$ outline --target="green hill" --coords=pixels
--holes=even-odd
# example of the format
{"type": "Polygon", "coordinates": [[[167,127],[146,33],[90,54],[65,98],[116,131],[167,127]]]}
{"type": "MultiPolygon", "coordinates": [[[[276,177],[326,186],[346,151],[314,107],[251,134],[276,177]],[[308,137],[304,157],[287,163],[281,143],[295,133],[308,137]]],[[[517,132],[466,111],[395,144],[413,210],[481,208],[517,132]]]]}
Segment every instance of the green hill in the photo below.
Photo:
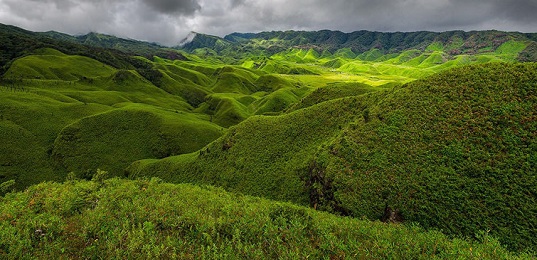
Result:
{"type": "MultiPolygon", "coordinates": [[[[12,61],[24,56],[32,54],[37,50],[45,48],[51,48],[56,49],[66,54],[73,55],[80,55],[89,57],[116,68],[127,69],[139,68],[145,65],[130,55],[116,49],[104,48],[98,46],[84,45],[76,41],[74,37],[68,36],[64,34],[52,33],[38,33],[32,32],[13,26],[0,24],[0,43],[2,47],[2,51],[0,54],[0,74],[3,74],[10,66],[12,61]],[[57,38],[51,35],[62,35],[57,38]]],[[[157,55],[159,52],[153,52],[148,56],[157,55]]],[[[171,51],[177,53],[177,50],[171,51]]]]}
{"type": "MultiPolygon", "coordinates": [[[[118,69],[84,56],[68,55],[52,48],[36,49],[33,54],[14,60],[2,79],[0,97],[4,100],[1,109],[5,121],[2,125],[6,140],[16,139],[25,142],[23,151],[15,145],[6,145],[3,151],[5,164],[0,169],[0,181],[15,180],[19,189],[40,181],[61,179],[71,170],[78,176],[86,176],[100,167],[115,175],[122,175],[125,167],[138,159],[159,158],[196,151],[220,136],[226,128],[235,125],[253,115],[279,113],[296,103],[313,89],[305,85],[301,80],[232,65],[193,59],[188,61],[174,61],[155,57],[153,61],[140,57],[135,57],[149,69],[118,69]],[[32,134],[21,137],[18,131],[27,131],[32,134]],[[18,154],[20,158],[15,159],[11,154],[18,154]]],[[[338,79],[324,79],[328,83],[338,79]]],[[[312,82],[317,79],[307,79],[312,82]]]]}
{"type": "MultiPolygon", "coordinates": [[[[18,189],[46,180],[62,180],[69,171],[73,171],[79,176],[85,176],[99,167],[107,170],[114,175],[122,175],[124,168],[136,160],[147,158],[159,158],[195,151],[217,138],[223,133],[223,128],[210,122],[209,115],[193,113],[193,107],[180,96],[165,91],[146,79],[136,70],[119,70],[88,57],[67,55],[51,48],[37,49],[34,54],[15,60],[4,75],[0,84],[1,114],[0,128],[3,133],[2,164],[0,168],[0,182],[15,180],[18,189]]],[[[203,82],[209,79],[201,73],[191,72],[203,82]]]]}
{"type": "Polygon", "coordinates": [[[89,78],[103,77],[110,76],[114,70],[110,67],[90,58],[79,56],[69,56],[53,49],[40,49],[37,55],[31,55],[15,60],[3,78],[8,80],[23,79],[40,79],[55,80],[72,81],[89,78]]]}
{"type": "Polygon", "coordinates": [[[133,161],[146,158],[161,158],[196,151],[222,135],[222,128],[200,119],[193,115],[182,112],[177,113],[155,108],[151,106],[135,105],[129,105],[124,107],[100,114],[83,118],[63,128],[56,138],[52,152],[52,157],[56,163],[64,167],[66,172],[72,171],[81,174],[94,171],[98,168],[115,173],[120,173],[133,161]]]}
{"type": "Polygon", "coordinates": [[[535,115],[537,64],[518,62],[535,60],[535,35],[494,31],[385,33],[363,31],[347,33],[329,31],[307,32],[265,32],[254,34],[233,34],[223,38],[195,33],[177,49],[94,33],[77,37],[54,32],[34,33],[0,23],[0,196],[41,182],[96,178],[94,182],[47,183],[32,187],[27,191],[0,198],[0,258],[51,257],[73,257],[134,258],[142,253],[147,257],[221,257],[240,255],[244,258],[369,258],[507,258],[512,256],[503,249],[519,251],[535,249],[537,143],[535,115]],[[210,188],[120,180],[102,181],[103,169],[114,177],[142,178],[155,176],[170,182],[220,186],[233,194],[210,188]],[[118,205],[127,206],[152,184],[164,196],[158,203],[151,199],[135,202],[137,208],[119,209],[118,205]],[[160,218],[166,212],[150,213],[149,205],[159,205],[176,215],[169,223],[160,218]],[[219,209],[230,205],[229,211],[216,213],[195,210],[208,204],[219,209]],[[373,229],[342,231],[341,225],[369,226],[373,229]],[[100,196],[110,196],[109,204],[99,206],[100,196]],[[35,197],[39,188],[51,194],[47,197],[35,197]],[[239,195],[245,194],[284,202],[273,202],[239,195]],[[388,225],[372,222],[379,219],[403,225],[388,225]],[[180,222],[185,213],[197,222],[180,222]],[[23,216],[22,209],[29,217],[20,223],[12,221],[23,216]],[[248,210],[235,212],[236,202],[248,210]],[[127,212],[142,214],[132,220],[127,212]],[[171,247],[191,252],[181,255],[171,247]],[[180,204],[184,195],[192,204],[180,204]],[[93,224],[78,226],[81,220],[93,224]],[[106,214],[122,215],[121,220],[106,214]],[[454,237],[475,240],[469,243],[454,237]],[[196,204],[202,197],[210,200],[196,204]],[[215,217],[198,219],[199,215],[215,217]]]}
{"type": "Polygon", "coordinates": [[[471,242],[460,239],[451,239],[437,231],[426,232],[415,226],[398,225],[339,217],[290,204],[225,192],[221,189],[210,187],[201,187],[184,184],[177,185],[161,183],[158,179],[131,181],[116,179],[103,180],[100,171],[93,181],[69,181],[63,184],[55,183],[43,183],[19,193],[12,193],[0,198],[0,257],[9,259],[22,258],[160,258],[201,259],[328,258],[342,259],[346,258],[403,259],[415,258],[432,259],[456,258],[473,259],[523,259],[531,256],[510,254],[486,233],[480,236],[481,242],[471,242]]]}
{"type": "Polygon", "coordinates": [[[131,176],[157,176],[170,181],[217,185],[232,191],[297,203],[353,216],[379,220],[386,205],[398,209],[407,221],[420,223],[424,226],[439,228],[448,234],[470,236],[481,230],[488,230],[504,244],[517,249],[534,247],[537,243],[531,231],[537,220],[532,214],[536,209],[535,156],[536,152],[534,108],[537,77],[535,64],[487,64],[456,69],[399,87],[392,90],[324,102],[277,117],[252,117],[229,130],[227,134],[196,153],[163,159],[137,162],[130,167],[131,176]]]}

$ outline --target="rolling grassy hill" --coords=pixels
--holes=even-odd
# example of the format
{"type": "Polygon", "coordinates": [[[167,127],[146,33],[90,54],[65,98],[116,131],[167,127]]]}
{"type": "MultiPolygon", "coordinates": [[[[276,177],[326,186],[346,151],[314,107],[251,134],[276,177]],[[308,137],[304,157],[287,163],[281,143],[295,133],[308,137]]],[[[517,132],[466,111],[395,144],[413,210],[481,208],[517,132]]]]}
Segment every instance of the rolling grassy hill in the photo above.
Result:
{"type": "MultiPolygon", "coordinates": [[[[316,79],[299,79],[215,61],[196,60],[195,56],[190,60],[170,60],[157,57],[151,60],[136,56],[146,69],[120,69],[81,55],[68,55],[52,48],[36,49],[31,55],[14,60],[2,78],[0,95],[3,100],[1,107],[4,139],[27,143],[22,151],[14,145],[7,145],[3,152],[5,162],[0,170],[0,181],[16,180],[17,187],[21,188],[45,180],[60,180],[71,170],[81,177],[91,175],[98,167],[116,176],[122,176],[125,168],[138,159],[159,158],[196,151],[217,138],[224,133],[225,129],[257,114],[280,113],[298,101],[319,86],[308,84],[316,79]],[[29,149],[30,144],[36,149],[29,149]],[[14,151],[18,158],[13,158],[14,151]]],[[[329,83],[339,79],[323,79],[329,83]]]]}
{"type": "Polygon", "coordinates": [[[252,117],[232,128],[222,137],[197,152],[158,160],[144,160],[133,164],[129,169],[131,176],[157,176],[168,181],[217,185],[233,191],[306,205],[351,216],[379,219],[386,205],[398,209],[407,221],[415,221],[427,227],[439,228],[448,234],[470,236],[481,230],[488,230],[504,244],[517,249],[530,248],[536,245],[532,231],[537,219],[531,214],[536,210],[535,165],[536,143],[535,96],[537,77],[535,64],[512,65],[494,63],[479,66],[463,67],[410,83],[394,89],[327,101],[275,117],[252,117]]]}
{"type": "Polygon", "coordinates": [[[12,257],[32,255],[126,257],[139,256],[224,257],[238,254],[245,257],[367,257],[390,258],[514,257],[502,248],[519,251],[535,249],[536,206],[536,64],[531,62],[535,56],[535,35],[494,31],[430,33],[320,32],[276,32],[253,34],[233,34],[224,38],[197,34],[176,49],[94,33],[75,37],[54,32],[36,33],[0,24],[1,64],[0,100],[0,194],[29,187],[27,191],[0,197],[7,207],[0,206],[1,240],[0,253],[12,257]],[[144,210],[155,203],[153,199],[135,201],[149,186],[165,197],[158,206],[183,209],[166,222],[158,209],[144,210]],[[177,222],[177,216],[212,214],[195,210],[204,206],[215,208],[230,207],[230,212],[216,212],[213,219],[225,219],[222,223],[203,218],[196,222],[177,222]],[[110,176],[135,178],[158,177],[168,182],[192,183],[187,185],[158,184],[153,181],[102,180],[104,171],[110,176]],[[387,225],[368,221],[384,218],[387,211],[400,225],[387,225]],[[82,230],[77,221],[109,224],[82,230]],[[77,181],[31,185],[46,181],[66,180],[95,178],[93,182],[77,181]],[[142,214],[122,222],[114,222],[113,214],[121,215],[142,214]],[[158,247],[158,243],[193,252],[189,255],[158,247]],[[123,201],[134,201],[137,210],[116,208],[123,201]],[[39,191],[50,193],[50,197],[27,197],[39,191]],[[201,204],[182,204],[181,195],[201,204]],[[170,238],[179,229],[183,244],[170,238]],[[484,243],[468,242],[452,237],[479,239],[484,243]],[[227,190],[197,187],[192,185],[215,185],[227,190]],[[13,225],[13,217],[24,215],[29,217],[13,225]],[[313,209],[351,217],[345,218],[318,212],[313,209]],[[239,194],[245,194],[284,202],[247,197],[239,194]],[[233,211],[240,203],[247,211],[233,211]],[[342,232],[341,225],[357,226],[342,232]],[[110,204],[98,204],[110,195],[110,204]],[[411,222],[433,231],[425,232],[411,222]],[[66,241],[73,238],[77,243],[66,245],[66,241]],[[136,251],[141,242],[147,247],[136,251]],[[308,246],[296,252],[299,244],[308,246]]]}
{"type": "MultiPolygon", "coordinates": [[[[166,87],[159,88],[145,78],[136,70],[121,70],[87,57],[68,55],[53,49],[37,49],[34,54],[15,60],[3,77],[3,85],[0,92],[3,138],[6,144],[2,150],[2,167],[0,167],[0,181],[15,180],[19,189],[44,180],[62,180],[68,172],[73,171],[79,176],[91,176],[97,168],[105,169],[115,175],[123,175],[123,169],[135,160],[147,158],[162,158],[170,155],[193,152],[219,137],[225,131],[222,127],[210,122],[208,115],[192,113],[193,107],[183,98],[166,91],[166,87]]],[[[153,66],[161,66],[157,62],[153,66]]]]}

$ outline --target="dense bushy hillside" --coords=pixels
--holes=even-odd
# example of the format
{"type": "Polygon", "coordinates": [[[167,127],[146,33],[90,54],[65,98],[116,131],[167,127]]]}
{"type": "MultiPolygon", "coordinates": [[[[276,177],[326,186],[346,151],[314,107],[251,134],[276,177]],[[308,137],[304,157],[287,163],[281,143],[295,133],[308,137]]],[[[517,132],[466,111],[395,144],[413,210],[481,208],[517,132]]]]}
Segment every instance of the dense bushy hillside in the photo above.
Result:
{"type": "Polygon", "coordinates": [[[63,184],[45,183],[34,186],[23,192],[10,194],[0,198],[0,258],[10,259],[33,258],[59,259],[66,258],[102,258],[215,259],[300,259],[305,258],[362,259],[409,259],[413,258],[428,259],[458,258],[471,259],[522,259],[529,256],[511,254],[484,232],[480,237],[480,242],[451,239],[437,231],[426,232],[415,226],[404,226],[339,217],[290,204],[229,193],[217,188],[186,185],[165,184],[156,179],[136,181],[114,179],[102,181],[102,171],[91,181],[69,181],[63,184]]]}
{"type": "Polygon", "coordinates": [[[537,64],[512,65],[499,63],[466,67],[453,70],[386,91],[329,101],[277,117],[253,117],[230,129],[227,134],[198,152],[157,161],[140,161],[129,167],[133,176],[158,176],[167,180],[181,182],[206,183],[225,187],[230,190],[282,200],[287,200],[349,215],[377,219],[381,217],[386,206],[397,209],[406,221],[416,221],[427,227],[437,227],[449,234],[472,236],[480,230],[488,230],[503,243],[517,249],[534,247],[537,242],[532,234],[537,220],[532,212],[537,210],[536,186],[537,122],[536,118],[537,64]]]}

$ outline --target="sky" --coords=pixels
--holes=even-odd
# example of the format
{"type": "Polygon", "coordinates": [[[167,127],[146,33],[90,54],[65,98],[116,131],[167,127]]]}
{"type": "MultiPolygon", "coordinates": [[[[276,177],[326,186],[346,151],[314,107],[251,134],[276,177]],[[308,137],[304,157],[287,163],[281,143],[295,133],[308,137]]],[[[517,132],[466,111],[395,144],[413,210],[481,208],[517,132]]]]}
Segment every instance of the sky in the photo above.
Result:
{"type": "Polygon", "coordinates": [[[97,32],[121,37],[153,42],[171,46],[176,45],[192,31],[219,36],[224,36],[233,32],[251,32],[289,30],[319,30],[326,29],[347,32],[366,30],[387,32],[402,31],[412,31],[485,30],[492,29],[506,31],[537,32],[537,0],[271,0],[80,0],[0,0],[0,23],[13,25],[34,31],[48,31],[52,30],[75,35],[97,32]]]}

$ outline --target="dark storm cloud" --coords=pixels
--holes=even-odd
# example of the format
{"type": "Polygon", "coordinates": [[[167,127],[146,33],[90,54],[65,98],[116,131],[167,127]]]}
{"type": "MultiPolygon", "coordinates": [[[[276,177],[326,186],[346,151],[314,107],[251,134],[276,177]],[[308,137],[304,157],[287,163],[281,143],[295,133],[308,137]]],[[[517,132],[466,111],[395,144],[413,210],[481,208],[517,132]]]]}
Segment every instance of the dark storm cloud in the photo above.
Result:
{"type": "Polygon", "coordinates": [[[145,4],[154,10],[161,13],[170,14],[192,14],[196,11],[200,9],[200,5],[199,5],[198,1],[194,0],[142,0],[145,4]]]}
{"type": "Polygon", "coordinates": [[[365,30],[388,31],[406,31],[427,30],[434,31],[457,30],[475,30],[492,29],[512,31],[535,32],[537,28],[537,0],[343,0],[274,0],[270,1],[264,0],[0,0],[0,22],[16,25],[32,30],[55,30],[74,34],[94,31],[138,39],[158,42],[169,45],[175,44],[190,31],[194,31],[222,36],[235,31],[250,32],[277,30],[310,30],[329,29],[345,31],[365,30]]]}
{"type": "Polygon", "coordinates": [[[537,0],[530,1],[524,0],[520,0],[502,1],[496,0],[495,11],[499,16],[511,21],[522,22],[520,23],[526,22],[535,23],[536,18],[537,14],[537,0]]]}

